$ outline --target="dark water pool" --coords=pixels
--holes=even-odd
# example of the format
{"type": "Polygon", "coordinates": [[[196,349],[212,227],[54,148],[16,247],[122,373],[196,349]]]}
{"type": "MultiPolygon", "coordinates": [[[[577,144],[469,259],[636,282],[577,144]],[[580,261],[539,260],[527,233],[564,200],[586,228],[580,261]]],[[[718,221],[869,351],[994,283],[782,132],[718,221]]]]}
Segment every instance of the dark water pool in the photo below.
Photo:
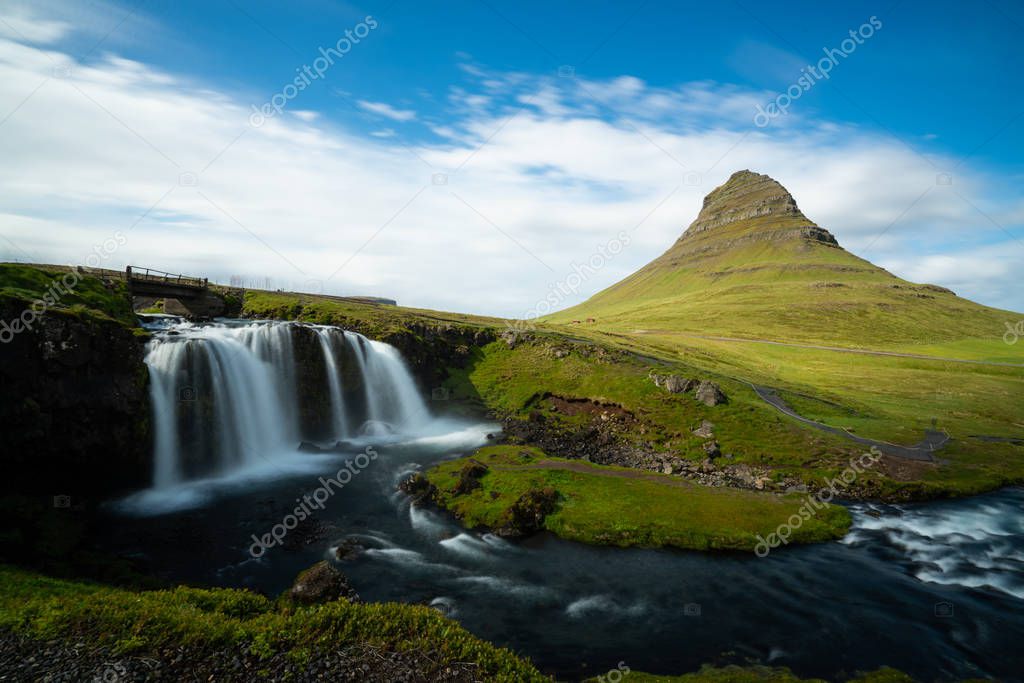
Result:
{"type": "Polygon", "coordinates": [[[249,553],[253,537],[267,533],[298,505],[295,500],[320,488],[319,476],[332,476],[348,456],[290,456],[253,473],[132,501],[133,515],[111,510],[103,545],[145,558],[155,571],[173,580],[258,588],[272,594],[285,590],[299,571],[325,557],[345,538],[354,538],[367,549],[359,558],[339,565],[365,600],[435,604],[479,636],[530,657],[543,670],[565,680],[603,673],[622,662],[632,669],[664,674],[691,671],[706,663],[759,663],[788,666],[800,675],[832,678],[889,664],[925,681],[992,676],[1008,681],[1024,680],[1024,490],[1010,489],[967,500],[906,507],[854,506],[855,530],[842,542],[778,550],[762,560],[748,555],[588,547],[543,535],[518,544],[463,530],[442,514],[410,507],[405,496],[395,491],[397,481],[412,471],[479,446],[489,426],[481,425],[406,444],[373,445],[379,455],[313,513],[317,530],[307,546],[299,529],[255,560],[249,553]]]}

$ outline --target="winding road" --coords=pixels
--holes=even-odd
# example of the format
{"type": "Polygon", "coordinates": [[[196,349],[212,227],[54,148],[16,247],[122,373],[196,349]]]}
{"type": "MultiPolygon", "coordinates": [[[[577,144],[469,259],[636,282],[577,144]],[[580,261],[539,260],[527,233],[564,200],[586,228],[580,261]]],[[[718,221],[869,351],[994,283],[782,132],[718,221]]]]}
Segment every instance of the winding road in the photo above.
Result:
{"type": "Polygon", "coordinates": [[[950,439],[949,435],[942,431],[926,430],[924,440],[914,446],[902,446],[874,440],[855,435],[846,430],[821,423],[802,416],[794,410],[780,397],[775,389],[748,383],[758,396],[784,414],[823,431],[838,435],[867,446],[876,448],[884,454],[895,457],[920,461],[933,462],[935,459],[932,453],[942,448],[950,439]]]}

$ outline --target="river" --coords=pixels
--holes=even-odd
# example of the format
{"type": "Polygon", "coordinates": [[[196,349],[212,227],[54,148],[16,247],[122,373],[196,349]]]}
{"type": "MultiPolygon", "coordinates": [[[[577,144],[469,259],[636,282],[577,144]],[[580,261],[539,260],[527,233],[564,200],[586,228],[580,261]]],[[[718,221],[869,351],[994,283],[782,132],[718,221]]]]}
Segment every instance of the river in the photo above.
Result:
{"type": "Polygon", "coordinates": [[[410,423],[352,431],[333,453],[300,453],[279,444],[226,470],[167,482],[109,506],[103,547],[139,558],[155,573],[170,580],[252,588],[274,595],[287,588],[297,573],[347,543],[364,548],[339,565],[364,600],[433,604],[479,636],[529,657],[544,671],[568,680],[604,673],[622,663],[636,671],[676,675],[704,664],[755,663],[791,667],[797,674],[831,679],[888,664],[924,681],[994,676],[1007,681],[1024,679],[1024,490],[1012,488],[964,500],[897,506],[853,504],[854,527],[843,541],[775,550],[766,559],[747,554],[591,547],[542,534],[518,543],[462,529],[444,513],[413,507],[396,486],[401,479],[440,460],[465,454],[482,444],[497,425],[421,416],[418,406],[397,405],[389,409],[410,423]],[[323,500],[301,525],[267,546],[255,545],[307,500],[323,500]],[[323,480],[346,480],[325,494],[323,480]],[[348,475],[337,474],[349,462],[348,475]]]}

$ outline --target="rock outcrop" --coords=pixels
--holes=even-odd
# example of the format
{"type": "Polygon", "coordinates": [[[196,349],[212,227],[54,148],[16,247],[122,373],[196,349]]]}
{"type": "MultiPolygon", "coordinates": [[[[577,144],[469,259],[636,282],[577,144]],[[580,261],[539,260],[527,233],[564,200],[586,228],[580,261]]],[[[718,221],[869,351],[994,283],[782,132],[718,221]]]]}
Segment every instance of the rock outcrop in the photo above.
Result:
{"type": "Polygon", "coordinates": [[[332,601],[343,598],[352,601],[358,601],[359,597],[355,590],[351,587],[345,575],[324,559],[299,574],[287,595],[294,601],[303,604],[314,604],[332,601]]]}
{"type": "Polygon", "coordinates": [[[795,238],[809,239],[831,246],[839,246],[832,234],[815,224],[800,211],[793,196],[778,182],[766,175],[745,170],[734,173],[728,180],[705,197],[702,210],[676,244],[682,252],[709,246],[701,238],[723,228],[738,226],[759,228],[742,235],[731,236],[730,246],[735,246],[735,239],[750,241],[768,241],[795,238]]]}
{"type": "MultiPolygon", "coordinates": [[[[0,422],[5,427],[1,447],[7,489],[27,494],[100,498],[150,485],[152,476],[148,372],[144,362],[146,335],[122,322],[78,313],[52,310],[39,315],[28,330],[24,330],[0,346],[0,422]]],[[[25,309],[24,302],[0,297],[0,320],[15,320],[25,309]]]]}
{"type": "Polygon", "coordinates": [[[701,402],[710,407],[725,403],[727,402],[727,397],[716,383],[708,380],[703,380],[697,388],[695,394],[696,399],[701,402]]]}
{"type": "Polygon", "coordinates": [[[529,535],[542,529],[546,516],[554,511],[557,505],[558,497],[557,491],[549,486],[542,488],[532,488],[520,496],[513,505],[504,512],[499,520],[499,525],[495,530],[496,535],[506,537],[520,537],[529,535]]]}
{"type": "Polygon", "coordinates": [[[417,472],[399,484],[398,488],[411,497],[411,505],[421,505],[427,503],[433,498],[436,488],[422,473],[417,472]]]}
{"type": "Polygon", "coordinates": [[[460,472],[459,480],[455,485],[452,490],[453,495],[465,495],[482,486],[480,480],[488,471],[487,466],[477,461],[473,461],[466,464],[460,472]]]}
{"type": "Polygon", "coordinates": [[[684,378],[678,375],[673,374],[665,375],[658,374],[651,372],[650,377],[655,385],[670,393],[685,393],[690,391],[699,384],[698,380],[684,378]]]}
{"type": "Polygon", "coordinates": [[[692,432],[694,435],[706,439],[714,438],[714,424],[707,420],[703,420],[700,426],[692,432]]]}

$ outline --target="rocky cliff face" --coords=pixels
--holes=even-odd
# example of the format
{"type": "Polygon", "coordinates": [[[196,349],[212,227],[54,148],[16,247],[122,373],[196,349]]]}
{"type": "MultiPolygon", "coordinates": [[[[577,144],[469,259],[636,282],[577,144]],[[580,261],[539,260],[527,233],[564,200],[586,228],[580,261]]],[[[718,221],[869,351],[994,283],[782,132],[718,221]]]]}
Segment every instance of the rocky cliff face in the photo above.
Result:
{"type": "Polygon", "coordinates": [[[464,368],[470,358],[472,349],[493,342],[498,337],[493,329],[455,326],[451,325],[431,325],[424,323],[412,323],[401,331],[384,335],[381,340],[394,346],[402,352],[414,376],[428,395],[433,388],[440,387],[448,375],[448,367],[464,368]]]}
{"type": "MultiPolygon", "coordinates": [[[[148,374],[143,362],[146,338],[121,322],[52,311],[39,316],[30,329],[21,332],[0,347],[0,421],[4,426],[0,460],[4,465],[4,487],[8,493],[102,497],[149,485],[151,479],[148,374]]],[[[0,299],[0,320],[12,320],[23,312],[24,303],[13,299],[0,299]]]]}
{"type": "Polygon", "coordinates": [[[768,216],[781,217],[793,217],[808,224],[813,225],[798,208],[795,200],[783,186],[769,176],[745,170],[734,173],[725,184],[718,187],[704,198],[702,210],[687,232],[694,234],[719,226],[743,220],[768,216]]]}
{"type": "Polygon", "coordinates": [[[713,241],[725,240],[727,248],[752,241],[777,241],[798,238],[813,240],[831,246],[839,246],[833,235],[810,220],[800,211],[794,198],[781,184],[768,176],[745,170],[734,173],[728,180],[705,197],[701,212],[676,243],[674,250],[689,253],[713,249],[713,241]]]}

